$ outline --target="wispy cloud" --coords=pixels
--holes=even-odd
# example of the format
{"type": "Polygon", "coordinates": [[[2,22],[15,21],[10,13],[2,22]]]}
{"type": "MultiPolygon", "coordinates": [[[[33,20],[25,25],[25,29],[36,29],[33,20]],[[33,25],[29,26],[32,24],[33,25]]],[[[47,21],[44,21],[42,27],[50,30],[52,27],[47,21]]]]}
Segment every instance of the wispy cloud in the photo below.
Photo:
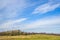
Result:
{"type": "Polygon", "coordinates": [[[43,4],[37,7],[32,13],[33,14],[37,14],[38,13],[43,14],[54,10],[60,6],[60,3],[56,3],[56,5],[54,2],[54,4],[50,2],[43,4]],[[51,5],[52,4],[54,5],[51,5]]]}
{"type": "MultiPolygon", "coordinates": [[[[47,28],[47,27],[53,27],[54,26],[55,27],[57,25],[57,26],[60,26],[60,12],[55,10],[55,9],[57,9],[58,7],[60,7],[60,2],[56,0],[47,0],[47,1],[46,0],[33,0],[32,2],[31,0],[0,0],[0,32],[1,30],[6,30],[6,29],[9,30],[9,29],[17,29],[17,28],[22,30],[25,30],[25,29],[32,29],[32,28],[35,29],[35,28],[39,28],[39,27],[46,27],[47,28]],[[49,12],[52,12],[54,14],[51,16],[51,14],[48,14],[48,15],[42,15],[40,16],[38,15],[37,16],[32,14],[38,14],[39,13],[39,14],[44,14],[49,12]],[[26,19],[28,18],[29,20],[26,19]],[[56,11],[56,13],[54,13],[56,11]],[[53,15],[55,15],[54,17],[53,15]],[[58,17],[57,15],[59,15],[58,17]],[[58,14],[56,15],[56,14],[58,14]],[[48,17],[48,16],[50,16],[48,17]],[[54,25],[52,26],[52,25],[54,25]],[[36,7],[36,8],[35,8],[36,7]],[[35,8],[35,9],[34,8],[35,8]],[[34,10],[33,10],[34,9],[34,10]],[[54,10],[54,11],[53,10],[54,10]],[[31,12],[32,12],[32,13],[31,12]],[[58,13],[57,13],[58,12],[58,13]],[[30,13],[31,13],[31,14],[30,13]],[[56,16],[56,17],[55,16],[56,16]],[[46,18],[47,17],[47,18],[46,18]]],[[[58,10],[59,10],[59,9],[58,10]]],[[[30,30],[31,31],[31,30],[30,30]]]]}
{"type": "Polygon", "coordinates": [[[22,19],[12,20],[8,20],[8,21],[1,24],[0,27],[1,28],[7,28],[11,27],[11,28],[15,26],[17,27],[19,25],[15,25],[16,23],[20,23],[28,19],[26,18],[20,18],[22,19]]]}
{"type": "Polygon", "coordinates": [[[30,23],[25,25],[25,28],[22,29],[30,29],[34,28],[43,27],[44,29],[44,27],[48,28],[46,26],[50,27],[51,25],[51,28],[53,24],[53,26],[59,24],[60,24],[60,17],[51,17],[49,18],[50,17],[47,18],[39,19],[32,22],[30,22],[30,23]]]}

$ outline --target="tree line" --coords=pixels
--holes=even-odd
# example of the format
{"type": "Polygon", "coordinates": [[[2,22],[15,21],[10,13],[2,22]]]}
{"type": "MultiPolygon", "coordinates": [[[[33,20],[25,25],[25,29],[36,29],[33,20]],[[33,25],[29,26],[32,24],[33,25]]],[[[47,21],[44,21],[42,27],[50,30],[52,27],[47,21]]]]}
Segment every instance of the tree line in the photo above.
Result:
{"type": "Polygon", "coordinates": [[[30,35],[35,33],[31,33],[23,32],[19,30],[12,30],[12,31],[0,32],[0,36],[11,36],[22,35],[30,35]]]}
{"type": "Polygon", "coordinates": [[[38,33],[30,32],[32,33],[28,32],[23,32],[20,30],[12,30],[12,31],[0,32],[0,36],[11,36],[22,35],[29,35],[40,34],[51,35],[56,35],[60,36],[60,34],[48,33],[43,32],[45,33],[38,33]]]}

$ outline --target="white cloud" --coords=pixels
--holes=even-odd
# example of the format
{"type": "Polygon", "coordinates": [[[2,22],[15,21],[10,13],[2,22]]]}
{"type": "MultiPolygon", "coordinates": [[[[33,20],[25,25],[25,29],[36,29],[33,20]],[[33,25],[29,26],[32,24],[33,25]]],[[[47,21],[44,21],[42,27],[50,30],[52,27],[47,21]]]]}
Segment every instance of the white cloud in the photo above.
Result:
{"type": "Polygon", "coordinates": [[[32,13],[35,14],[39,13],[42,14],[52,11],[59,7],[60,5],[59,3],[51,5],[51,2],[48,3],[44,4],[43,4],[37,7],[32,13]]]}
{"type": "Polygon", "coordinates": [[[25,28],[22,29],[29,29],[41,27],[45,27],[48,26],[49,27],[53,25],[54,26],[58,24],[60,24],[60,17],[49,17],[51,18],[47,17],[49,18],[45,18],[37,20],[25,25],[25,28]]]}
{"type": "Polygon", "coordinates": [[[20,9],[20,11],[23,10],[24,6],[25,8],[27,3],[23,0],[4,0],[6,1],[3,0],[2,3],[1,7],[2,6],[4,8],[5,8],[2,15],[4,14],[5,17],[10,18],[15,17],[19,14],[17,13],[20,9]]]}
{"type": "Polygon", "coordinates": [[[15,23],[20,23],[28,19],[26,18],[20,18],[22,19],[12,20],[8,20],[8,21],[1,24],[0,27],[1,28],[7,28],[11,27],[11,28],[15,26],[17,26],[15,27],[19,26],[15,23]],[[17,25],[15,25],[15,24],[16,24],[17,25]]]}
{"type": "Polygon", "coordinates": [[[2,16],[4,16],[6,18],[12,18],[22,14],[22,11],[25,10],[23,9],[34,5],[36,4],[31,3],[33,4],[28,3],[27,0],[0,0],[0,9],[1,13],[0,14],[2,14],[2,16]],[[28,6],[27,7],[27,5],[28,5],[28,6]],[[18,14],[18,12],[19,12],[19,13],[18,14]]]}

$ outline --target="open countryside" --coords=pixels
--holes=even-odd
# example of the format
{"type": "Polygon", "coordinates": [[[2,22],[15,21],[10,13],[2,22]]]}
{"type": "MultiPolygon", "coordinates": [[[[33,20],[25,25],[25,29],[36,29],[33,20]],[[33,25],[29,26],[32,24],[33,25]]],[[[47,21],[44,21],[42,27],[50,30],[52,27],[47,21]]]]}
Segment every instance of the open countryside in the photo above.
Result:
{"type": "Polygon", "coordinates": [[[60,40],[60,0],[0,0],[0,40],[60,40]]]}
{"type": "Polygon", "coordinates": [[[34,32],[30,33],[23,32],[19,30],[14,30],[12,31],[0,32],[0,40],[60,40],[60,34],[54,34],[42,33],[32,33],[34,32]]]}
{"type": "Polygon", "coordinates": [[[14,36],[0,36],[0,40],[60,40],[60,36],[49,35],[45,35],[39,34],[41,35],[36,34],[38,35],[26,35],[14,36]]]}

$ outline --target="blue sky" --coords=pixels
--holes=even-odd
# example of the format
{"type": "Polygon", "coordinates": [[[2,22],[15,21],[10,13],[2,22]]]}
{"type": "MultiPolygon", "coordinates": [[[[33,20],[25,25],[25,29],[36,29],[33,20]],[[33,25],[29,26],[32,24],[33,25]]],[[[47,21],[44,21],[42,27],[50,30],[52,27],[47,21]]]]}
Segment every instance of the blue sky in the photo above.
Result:
{"type": "Polygon", "coordinates": [[[60,33],[60,0],[0,0],[0,31],[14,30],[19,29],[26,32],[41,32],[54,33],[60,33]]]}

